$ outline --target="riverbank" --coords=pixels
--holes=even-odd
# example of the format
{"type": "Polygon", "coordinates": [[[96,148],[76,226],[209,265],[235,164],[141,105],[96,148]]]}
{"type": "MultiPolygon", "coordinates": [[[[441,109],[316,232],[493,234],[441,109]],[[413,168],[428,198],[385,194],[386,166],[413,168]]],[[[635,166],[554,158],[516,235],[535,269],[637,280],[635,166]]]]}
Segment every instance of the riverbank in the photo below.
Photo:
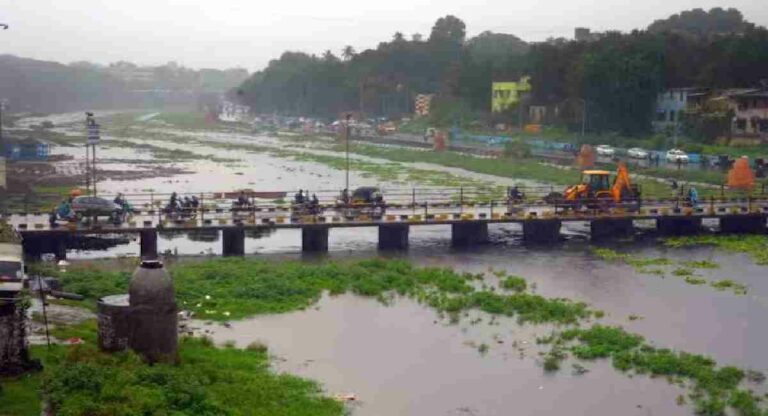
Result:
{"type": "MultiPolygon", "coordinates": [[[[455,328],[487,327],[494,336],[467,345],[482,357],[497,350],[510,349],[516,353],[525,340],[500,335],[507,332],[523,334],[535,328],[538,346],[529,345],[520,356],[533,358],[544,373],[553,375],[568,362],[583,375],[591,368],[597,371],[600,360],[609,359],[620,373],[668,377],[674,392],[681,384],[688,391],[677,395],[678,406],[690,404],[692,410],[720,414],[727,406],[743,415],[762,406],[758,397],[746,389],[759,390],[760,373],[732,366],[720,366],[704,355],[665,349],[617,325],[616,320],[580,301],[538,295],[536,285],[527,277],[487,268],[475,273],[459,272],[443,267],[418,267],[406,261],[371,258],[359,260],[307,262],[247,259],[192,259],[168,264],[175,281],[180,308],[188,310],[202,327],[200,332],[217,331],[218,326],[205,326],[203,322],[220,322],[223,328],[254,316],[276,316],[300,310],[315,311],[323,292],[342,299],[348,292],[357,297],[375,299],[387,309],[397,308],[404,302],[414,301],[437,312],[435,323],[455,328]]],[[[49,269],[41,271],[59,276],[66,290],[82,293],[92,302],[103,294],[124,293],[134,261],[126,260],[75,264],[64,273],[49,269]]],[[[127,361],[102,358],[106,368],[88,371],[118,373],[127,361]]],[[[66,328],[55,333],[60,336],[92,337],[92,329],[66,328]]],[[[250,354],[225,346],[225,353],[211,352],[211,360],[226,359],[230,355],[250,354]]],[[[206,341],[190,341],[191,354],[208,354],[206,341]]],[[[138,406],[133,397],[121,397],[124,403],[138,406]]],[[[62,347],[70,356],[81,347],[62,347]]],[[[642,319],[642,310],[628,320],[642,319]]],[[[323,343],[322,334],[316,334],[317,342],[323,343]]],[[[69,363],[88,366],[89,361],[69,363]]],[[[129,366],[135,372],[137,363],[129,366]]]]}

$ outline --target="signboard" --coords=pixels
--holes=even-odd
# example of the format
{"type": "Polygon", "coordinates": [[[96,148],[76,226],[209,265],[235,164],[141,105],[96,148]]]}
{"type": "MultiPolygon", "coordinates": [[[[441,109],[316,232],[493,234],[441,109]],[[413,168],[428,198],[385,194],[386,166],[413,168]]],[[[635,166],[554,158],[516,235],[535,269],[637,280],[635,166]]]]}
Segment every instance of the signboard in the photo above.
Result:
{"type": "Polygon", "coordinates": [[[100,127],[97,123],[92,123],[87,126],[87,145],[98,145],[100,138],[100,127]]]}
{"type": "Polygon", "coordinates": [[[499,113],[507,110],[519,102],[520,98],[520,92],[530,91],[529,77],[522,77],[519,82],[492,82],[492,100],[491,105],[493,113],[499,113]]]}
{"type": "Polygon", "coordinates": [[[429,115],[431,105],[431,101],[433,96],[432,94],[418,94],[415,98],[415,114],[418,116],[425,116],[429,115]]]}

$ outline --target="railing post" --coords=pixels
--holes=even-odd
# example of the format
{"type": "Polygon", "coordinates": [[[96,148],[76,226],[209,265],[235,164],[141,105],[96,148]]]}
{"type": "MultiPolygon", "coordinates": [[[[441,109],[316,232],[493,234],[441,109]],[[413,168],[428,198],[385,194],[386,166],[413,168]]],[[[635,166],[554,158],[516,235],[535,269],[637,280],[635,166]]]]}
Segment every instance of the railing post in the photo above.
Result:
{"type": "Polygon", "coordinates": [[[414,213],[415,213],[416,207],[416,192],[415,188],[416,187],[412,188],[412,208],[414,213]]]}
{"type": "Polygon", "coordinates": [[[153,192],[150,192],[150,210],[153,210],[154,208],[154,203],[153,192]]]}
{"type": "Polygon", "coordinates": [[[199,208],[200,210],[201,226],[204,222],[204,193],[201,192],[200,195],[199,204],[200,202],[199,208]]]}
{"type": "Polygon", "coordinates": [[[24,197],[24,212],[25,216],[28,215],[28,209],[29,197],[29,193],[27,192],[24,197]]]}

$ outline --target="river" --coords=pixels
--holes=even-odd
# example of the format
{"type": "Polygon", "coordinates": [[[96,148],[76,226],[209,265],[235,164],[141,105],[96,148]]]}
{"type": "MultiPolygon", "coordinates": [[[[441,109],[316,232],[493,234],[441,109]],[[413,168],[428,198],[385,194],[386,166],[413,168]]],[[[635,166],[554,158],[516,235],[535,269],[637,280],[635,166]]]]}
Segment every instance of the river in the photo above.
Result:
{"type": "MultiPolygon", "coordinates": [[[[243,347],[256,340],[268,344],[276,369],[318,380],[329,394],[354,393],[357,399],[351,406],[355,416],[408,414],[413,415],[601,414],[628,415],[691,415],[690,407],[676,405],[676,397],[686,391],[663,380],[642,376],[626,377],[604,361],[584,364],[590,371],[581,375],[572,374],[569,360],[557,374],[545,374],[541,367],[535,337],[547,334],[551,328],[518,324],[512,320],[476,313],[452,325],[432,310],[404,298],[388,306],[352,295],[322,298],[316,306],[300,312],[255,317],[230,323],[232,327],[196,322],[221,343],[231,340],[243,347]],[[488,353],[478,352],[479,344],[488,344],[488,353]]],[[[442,226],[412,227],[409,252],[385,255],[405,258],[421,265],[448,267],[461,271],[480,272],[494,269],[525,277],[539,295],[583,301],[607,313],[603,322],[620,325],[658,345],[713,356],[719,363],[760,370],[768,370],[768,300],[768,281],[765,267],[756,265],[746,254],[725,253],[710,247],[667,248],[657,243],[652,235],[642,235],[633,241],[612,243],[610,247],[644,257],[664,257],[676,262],[708,259],[721,267],[695,272],[708,280],[729,278],[748,287],[746,296],[685,283],[684,279],[643,274],[626,264],[607,262],[591,254],[587,228],[577,224],[564,226],[565,241],[548,247],[529,248],[521,244],[521,227],[514,225],[491,225],[491,243],[462,251],[450,247],[450,228],[442,226]]],[[[219,149],[215,143],[226,139],[219,133],[210,133],[209,143],[179,144],[139,138],[130,140],[238,160],[227,164],[204,159],[172,162],[191,173],[129,181],[107,180],[99,184],[100,189],[127,193],[150,189],[156,192],[193,192],[242,189],[337,189],[345,172],[318,163],[292,160],[262,152],[219,149]]],[[[274,261],[286,260],[352,259],[383,255],[376,250],[376,229],[332,229],[328,255],[301,255],[300,231],[284,230],[246,239],[247,255],[274,261]]],[[[219,234],[189,238],[161,234],[158,249],[185,255],[220,254],[219,234]]],[[[104,251],[82,251],[70,257],[80,259],[139,254],[136,241],[104,251]]],[[[422,164],[419,169],[432,169],[475,180],[506,184],[518,181],[422,164]]],[[[363,172],[352,172],[351,181],[356,186],[402,187],[402,183],[380,179],[363,172]]],[[[103,150],[104,165],[125,166],[126,149],[116,147],[103,150]]],[[[275,139],[240,134],[232,142],[268,144],[275,139]]],[[[74,148],[62,147],[53,152],[75,152],[74,148]]]]}

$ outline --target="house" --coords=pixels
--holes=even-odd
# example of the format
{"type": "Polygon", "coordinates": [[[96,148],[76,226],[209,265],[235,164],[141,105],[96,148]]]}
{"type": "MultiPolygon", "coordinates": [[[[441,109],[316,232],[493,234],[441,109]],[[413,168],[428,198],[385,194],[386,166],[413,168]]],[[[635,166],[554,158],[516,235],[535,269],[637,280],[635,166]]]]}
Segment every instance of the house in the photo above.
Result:
{"type": "Polygon", "coordinates": [[[768,88],[763,88],[739,92],[728,96],[730,107],[734,112],[734,116],[732,120],[731,131],[734,136],[768,139],[768,88]]]}
{"type": "Polygon", "coordinates": [[[690,87],[685,88],[677,88],[671,89],[658,93],[656,103],[656,116],[653,123],[654,129],[658,132],[669,131],[678,127],[681,122],[686,111],[690,111],[694,110],[700,106],[703,100],[707,100],[708,92],[700,88],[690,87]]]}
{"type": "Polygon", "coordinates": [[[46,142],[34,139],[25,139],[5,138],[3,142],[2,148],[0,148],[0,157],[4,157],[10,161],[27,160],[45,160],[49,157],[50,148],[49,144],[46,142]]]}

